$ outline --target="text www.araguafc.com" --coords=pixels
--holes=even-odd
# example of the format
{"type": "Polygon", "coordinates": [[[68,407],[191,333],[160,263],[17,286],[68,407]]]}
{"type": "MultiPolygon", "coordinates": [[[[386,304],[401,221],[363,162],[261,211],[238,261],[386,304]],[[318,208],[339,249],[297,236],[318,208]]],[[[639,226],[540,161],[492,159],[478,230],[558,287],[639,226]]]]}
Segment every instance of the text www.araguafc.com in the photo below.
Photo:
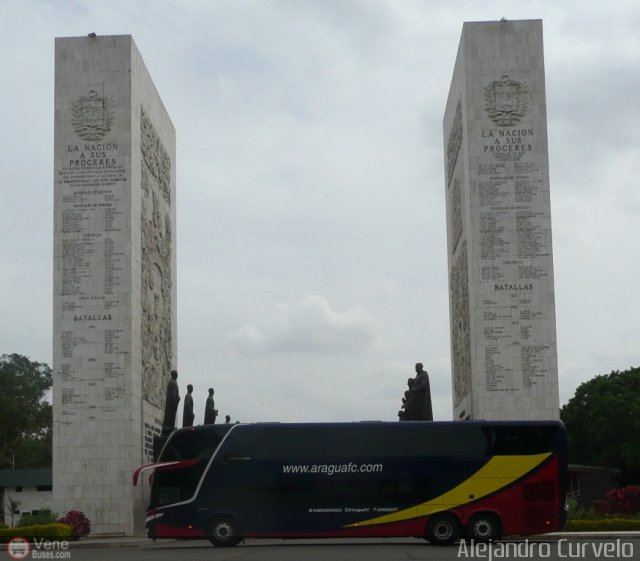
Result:
{"type": "Polygon", "coordinates": [[[289,475],[300,474],[317,474],[331,476],[335,474],[354,473],[379,473],[383,471],[383,464],[377,463],[371,463],[359,464],[352,462],[341,464],[291,464],[282,466],[282,472],[289,475]]]}

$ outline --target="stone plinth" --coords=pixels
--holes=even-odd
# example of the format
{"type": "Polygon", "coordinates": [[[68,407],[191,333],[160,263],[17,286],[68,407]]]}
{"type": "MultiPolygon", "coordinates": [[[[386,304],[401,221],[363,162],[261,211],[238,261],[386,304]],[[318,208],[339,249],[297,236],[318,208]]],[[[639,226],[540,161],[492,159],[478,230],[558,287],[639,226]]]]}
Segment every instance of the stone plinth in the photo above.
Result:
{"type": "Polygon", "coordinates": [[[463,29],[443,123],[447,217],[454,419],[558,419],[559,410],[554,294],[542,21],[465,22],[463,29]]]}
{"type": "Polygon", "coordinates": [[[174,128],[131,36],[56,38],[55,64],[54,257],[54,283],[53,490],[54,510],[61,514],[73,508],[85,512],[93,524],[93,534],[131,534],[142,527],[146,503],[145,490],[131,487],[132,470],[153,458],[153,435],[160,433],[165,390],[170,370],[176,366],[175,139],[174,128]]]}

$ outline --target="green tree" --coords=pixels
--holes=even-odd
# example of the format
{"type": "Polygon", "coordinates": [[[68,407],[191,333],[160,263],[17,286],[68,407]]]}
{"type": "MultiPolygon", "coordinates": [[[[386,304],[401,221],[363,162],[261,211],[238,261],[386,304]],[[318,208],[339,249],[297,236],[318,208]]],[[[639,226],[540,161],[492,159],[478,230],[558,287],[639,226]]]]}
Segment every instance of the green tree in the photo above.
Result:
{"type": "Polygon", "coordinates": [[[614,371],[606,375],[599,375],[579,386],[574,396],[561,410],[561,418],[567,429],[570,463],[593,465],[620,469],[622,473],[622,482],[640,482],[640,391],[640,368],[632,368],[623,372],[614,371]]]}
{"type": "Polygon", "coordinates": [[[14,528],[14,519],[19,510],[18,511],[21,502],[14,499],[8,496],[7,497],[6,502],[3,506],[3,516],[6,511],[7,515],[6,519],[10,520],[10,527],[14,528]]]}
{"type": "Polygon", "coordinates": [[[45,396],[52,386],[52,372],[50,367],[43,363],[33,362],[20,354],[0,355],[0,469],[50,467],[51,463],[52,413],[51,404],[46,401],[45,396]]]}

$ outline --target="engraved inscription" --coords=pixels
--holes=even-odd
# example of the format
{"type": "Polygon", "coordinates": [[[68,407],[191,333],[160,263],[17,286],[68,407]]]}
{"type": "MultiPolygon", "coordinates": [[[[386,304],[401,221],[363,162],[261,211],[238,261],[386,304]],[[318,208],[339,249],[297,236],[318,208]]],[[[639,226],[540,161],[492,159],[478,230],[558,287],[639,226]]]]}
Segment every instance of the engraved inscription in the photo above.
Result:
{"type": "Polygon", "coordinates": [[[517,249],[518,257],[523,259],[544,256],[549,254],[549,250],[546,246],[544,231],[540,224],[539,216],[543,213],[530,211],[520,211],[516,213],[517,245],[517,249]]]}
{"type": "Polygon", "coordinates": [[[96,93],[99,88],[94,88],[71,104],[70,117],[74,132],[58,150],[60,157],[56,172],[56,256],[60,282],[57,303],[61,321],[65,327],[57,333],[58,371],[60,377],[61,413],[67,420],[113,418],[121,412],[125,400],[124,365],[129,359],[129,337],[114,338],[109,334],[119,330],[112,327],[120,324],[126,302],[121,296],[128,291],[123,276],[126,261],[128,225],[123,208],[126,203],[125,186],[128,180],[124,147],[112,130],[114,117],[112,98],[96,93]]]}
{"type": "Polygon", "coordinates": [[[534,126],[515,126],[527,109],[528,92],[524,84],[502,79],[485,90],[487,112],[498,127],[481,127],[478,138],[482,155],[475,170],[478,206],[477,225],[479,268],[476,278],[482,285],[483,295],[492,292],[496,298],[484,301],[482,317],[476,334],[482,343],[484,358],[480,368],[484,374],[484,388],[487,393],[519,391],[530,388],[541,382],[549,371],[549,353],[545,347],[543,355],[535,355],[544,347],[539,343],[547,320],[530,294],[537,294],[551,274],[550,219],[543,193],[544,175],[535,141],[537,132],[534,126]]]}

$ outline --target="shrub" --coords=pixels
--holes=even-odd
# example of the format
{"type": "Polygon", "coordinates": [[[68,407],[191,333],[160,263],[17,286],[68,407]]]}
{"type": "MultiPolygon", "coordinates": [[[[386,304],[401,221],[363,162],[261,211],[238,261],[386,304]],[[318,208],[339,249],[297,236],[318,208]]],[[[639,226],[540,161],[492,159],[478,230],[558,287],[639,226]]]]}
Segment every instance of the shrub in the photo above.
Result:
{"type": "Polygon", "coordinates": [[[70,540],[72,537],[72,530],[70,525],[59,523],[53,523],[41,525],[25,526],[13,528],[0,529],[0,542],[7,542],[18,535],[26,539],[33,538],[40,538],[54,540],[70,540]]]}
{"type": "Polygon", "coordinates": [[[640,531],[640,519],[635,518],[631,519],[617,518],[600,518],[602,519],[582,520],[569,520],[565,526],[564,531],[573,532],[608,531],[640,531]]]}
{"type": "Polygon", "coordinates": [[[72,535],[74,539],[87,536],[91,530],[91,525],[90,521],[85,514],[79,511],[73,510],[70,511],[62,518],[58,522],[71,526],[72,530],[72,535]]]}
{"type": "Polygon", "coordinates": [[[597,501],[593,501],[594,509],[584,509],[579,506],[575,500],[571,499],[569,501],[568,521],[565,527],[565,531],[573,531],[577,532],[586,531],[629,531],[640,530],[640,515],[621,515],[609,514],[609,507],[603,508],[603,504],[609,505],[608,500],[597,501]]]}
{"type": "Polygon", "coordinates": [[[612,513],[631,514],[635,514],[640,511],[640,488],[636,485],[628,485],[620,489],[612,489],[607,494],[607,500],[610,506],[612,513]]]}
{"type": "Polygon", "coordinates": [[[17,527],[51,524],[56,522],[58,517],[57,513],[53,513],[50,509],[44,509],[35,514],[23,514],[20,519],[16,526],[17,527]]]}
{"type": "Polygon", "coordinates": [[[604,514],[620,514],[631,515],[640,513],[640,486],[630,485],[628,487],[612,489],[608,492],[605,500],[594,501],[594,506],[597,511],[604,514]]]}
{"type": "Polygon", "coordinates": [[[568,520],[597,520],[601,519],[606,516],[591,509],[585,509],[579,506],[574,507],[576,508],[570,508],[568,514],[568,520]]]}
{"type": "Polygon", "coordinates": [[[611,510],[609,502],[607,499],[597,499],[592,501],[592,505],[593,509],[597,514],[601,516],[605,515],[609,515],[611,510]]]}

